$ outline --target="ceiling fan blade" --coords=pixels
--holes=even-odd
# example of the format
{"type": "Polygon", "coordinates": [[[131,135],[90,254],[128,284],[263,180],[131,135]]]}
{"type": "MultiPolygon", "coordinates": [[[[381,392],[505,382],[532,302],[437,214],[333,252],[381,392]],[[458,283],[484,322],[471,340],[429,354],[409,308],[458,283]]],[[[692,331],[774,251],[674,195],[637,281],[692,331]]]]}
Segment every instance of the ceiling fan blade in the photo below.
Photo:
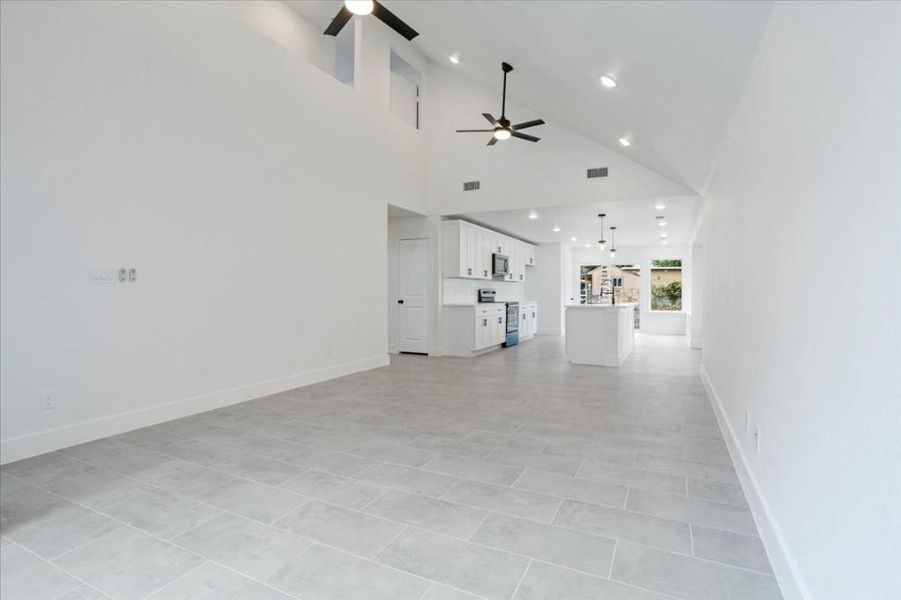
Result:
{"type": "Polygon", "coordinates": [[[323,33],[326,35],[337,36],[338,34],[354,14],[344,6],[342,7],[323,33]]]}
{"type": "Polygon", "coordinates": [[[483,113],[483,115],[492,125],[497,126],[498,122],[491,114],[487,113],[483,113]]]}
{"type": "Polygon", "coordinates": [[[496,144],[498,140],[494,137],[492,136],[488,143],[487,144],[488,146],[492,146],[496,144]]]}
{"type": "Polygon", "coordinates": [[[372,15],[378,18],[404,38],[409,41],[420,35],[417,32],[389,10],[377,1],[374,1],[374,5],[372,15]]]}
{"type": "Polygon", "coordinates": [[[456,132],[492,132],[495,130],[491,129],[471,129],[467,130],[456,130],[456,132]]]}
{"type": "Polygon", "coordinates": [[[542,119],[537,119],[535,120],[529,121],[517,124],[512,126],[512,129],[517,130],[525,129],[526,128],[546,124],[542,119]]]}
{"type": "Polygon", "coordinates": [[[525,134],[520,133],[516,131],[512,131],[511,134],[514,137],[522,139],[533,142],[537,142],[541,139],[539,138],[525,134]]]}

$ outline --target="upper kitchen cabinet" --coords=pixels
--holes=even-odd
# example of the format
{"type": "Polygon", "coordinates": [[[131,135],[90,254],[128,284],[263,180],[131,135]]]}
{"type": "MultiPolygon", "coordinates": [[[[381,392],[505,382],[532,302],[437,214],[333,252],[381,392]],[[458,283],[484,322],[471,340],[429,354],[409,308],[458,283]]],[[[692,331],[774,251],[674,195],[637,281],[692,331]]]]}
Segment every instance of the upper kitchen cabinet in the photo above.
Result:
{"type": "Polygon", "coordinates": [[[508,274],[502,280],[513,282],[525,282],[526,266],[535,264],[535,246],[462,220],[443,221],[442,228],[443,252],[444,256],[443,267],[443,277],[493,280],[493,254],[500,254],[508,257],[508,274]]]}

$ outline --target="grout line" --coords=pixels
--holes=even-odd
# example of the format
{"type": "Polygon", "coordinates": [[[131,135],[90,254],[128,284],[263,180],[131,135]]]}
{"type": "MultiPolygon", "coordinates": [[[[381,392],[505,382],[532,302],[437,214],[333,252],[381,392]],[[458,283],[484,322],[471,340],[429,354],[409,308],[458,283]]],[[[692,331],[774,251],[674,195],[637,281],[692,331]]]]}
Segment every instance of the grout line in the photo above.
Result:
{"type": "Polygon", "coordinates": [[[693,535],[693,527],[691,522],[689,522],[689,530],[690,546],[692,558],[696,556],[695,553],[693,535]]]}
{"type": "Polygon", "coordinates": [[[618,547],[619,539],[613,541],[615,542],[613,552],[611,556],[610,566],[608,572],[607,578],[609,581],[612,577],[612,573],[614,565],[616,553],[618,547]]]}
{"type": "Polygon", "coordinates": [[[371,560],[378,562],[377,557],[383,552],[397,539],[410,527],[406,524],[395,534],[376,552],[372,555],[371,560]]]}
{"type": "MultiPolygon", "coordinates": [[[[28,548],[12,540],[9,547],[17,547],[44,563],[49,565],[54,568],[58,569],[80,584],[100,593],[104,596],[109,597],[107,594],[89,583],[53,562],[40,556],[28,548]]],[[[58,598],[79,588],[74,588],[59,595],[58,598]]]]}
{"type": "Polygon", "coordinates": [[[514,600],[515,599],[524,580],[533,562],[534,561],[530,558],[528,563],[514,590],[510,597],[510,600],[514,600]]]}

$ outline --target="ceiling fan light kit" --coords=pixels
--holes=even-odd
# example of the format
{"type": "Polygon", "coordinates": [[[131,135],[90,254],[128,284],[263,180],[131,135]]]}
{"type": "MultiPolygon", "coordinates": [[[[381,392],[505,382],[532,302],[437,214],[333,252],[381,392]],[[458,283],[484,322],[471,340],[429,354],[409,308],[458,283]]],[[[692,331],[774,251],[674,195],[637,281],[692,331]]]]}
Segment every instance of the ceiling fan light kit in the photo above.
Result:
{"type": "Polygon", "coordinates": [[[511,72],[513,68],[508,62],[502,62],[503,80],[502,103],[502,109],[500,118],[496,119],[489,113],[483,113],[483,117],[491,123],[492,129],[455,130],[461,133],[477,132],[484,133],[491,133],[492,135],[487,144],[489,146],[495,145],[498,141],[508,139],[513,137],[533,142],[538,142],[540,138],[525,134],[519,131],[526,128],[546,124],[542,119],[537,119],[516,124],[512,124],[505,114],[506,90],[507,74],[511,72]]]}
{"type": "Polygon", "coordinates": [[[383,22],[409,42],[420,34],[376,0],[345,0],[344,4],[323,33],[326,35],[337,36],[350,19],[355,15],[364,16],[371,14],[383,22]]]}

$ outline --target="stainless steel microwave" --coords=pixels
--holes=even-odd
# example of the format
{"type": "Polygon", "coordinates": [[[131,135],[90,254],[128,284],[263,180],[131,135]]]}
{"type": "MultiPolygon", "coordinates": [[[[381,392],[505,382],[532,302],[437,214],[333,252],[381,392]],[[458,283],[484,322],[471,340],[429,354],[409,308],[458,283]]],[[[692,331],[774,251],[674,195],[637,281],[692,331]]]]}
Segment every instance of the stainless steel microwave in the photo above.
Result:
{"type": "Polygon", "coordinates": [[[494,278],[506,278],[509,272],[509,256],[497,253],[492,253],[492,273],[494,278]]]}

